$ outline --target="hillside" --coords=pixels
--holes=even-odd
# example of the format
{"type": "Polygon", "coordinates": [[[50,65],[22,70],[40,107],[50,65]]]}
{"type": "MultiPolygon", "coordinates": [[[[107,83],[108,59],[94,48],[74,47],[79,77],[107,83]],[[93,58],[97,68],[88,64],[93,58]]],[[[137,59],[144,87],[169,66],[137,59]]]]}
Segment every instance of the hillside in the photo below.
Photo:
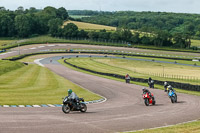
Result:
{"type": "Polygon", "coordinates": [[[74,21],[68,20],[70,21],[67,21],[63,24],[66,25],[69,23],[73,23],[78,26],[79,29],[88,30],[103,30],[104,29],[108,31],[115,31],[116,29],[116,27],[102,25],[94,24],[83,22],[74,21]]]}

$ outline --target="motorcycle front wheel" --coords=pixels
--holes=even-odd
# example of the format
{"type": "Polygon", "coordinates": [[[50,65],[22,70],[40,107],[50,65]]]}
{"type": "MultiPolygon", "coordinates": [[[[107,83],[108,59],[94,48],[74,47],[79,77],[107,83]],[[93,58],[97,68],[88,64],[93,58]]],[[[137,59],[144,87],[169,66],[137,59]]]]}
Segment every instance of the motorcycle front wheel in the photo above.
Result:
{"type": "Polygon", "coordinates": [[[175,103],[175,97],[173,95],[171,98],[171,102],[174,103],[175,103]]]}
{"type": "Polygon", "coordinates": [[[146,106],[149,106],[149,99],[146,98],[145,101],[144,101],[146,106]]]}
{"type": "Polygon", "coordinates": [[[70,112],[70,108],[67,103],[65,106],[65,103],[62,107],[62,111],[67,114],[68,113],[70,112]]]}
{"type": "Polygon", "coordinates": [[[82,112],[86,112],[87,111],[87,107],[86,104],[81,103],[80,107],[81,106],[80,112],[81,111],[82,112]]]}

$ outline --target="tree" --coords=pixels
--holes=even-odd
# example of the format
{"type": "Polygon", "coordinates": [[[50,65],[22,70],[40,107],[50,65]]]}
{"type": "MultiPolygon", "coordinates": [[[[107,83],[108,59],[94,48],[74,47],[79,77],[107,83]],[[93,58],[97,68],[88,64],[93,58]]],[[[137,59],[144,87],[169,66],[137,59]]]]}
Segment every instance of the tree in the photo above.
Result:
{"type": "Polygon", "coordinates": [[[24,8],[21,6],[20,5],[17,9],[17,10],[14,11],[18,14],[23,14],[24,12],[24,8]]]}
{"type": "Polygon", "coordinates": [[[15,30],[14,25],[14,23],[11,17],[6,14],[0,14],[0,29],[1,33],[0,31],[0,36],[5,37],[10,37],[14,35],[15,31],[14,28],[15,30]]]}
{"type": "Polygon", "coordinates": [[[57,13],[57,17],[61,18],[63,20],[67,20],[69,17],[67,10],[64,8],[62,7],[58,9],[57,8],[56,15],[57,13]]]}
{"type": "Polygon", "coordinates": [[[88,32],[84,31],[85,30],[80,30],[77,35],[78,37],[83,38],[88,38],[88,32]]]}
{"type": "Polygon", "coordinates": [[[72,23],[68,23],[68,24],[64,26],[62,34],[64,37],[76,37],[78,33],[78,27],[74,24],[72,23]]]}
{"type": "Polygon", "coordinates": [[[30,19],[27,15],[23,14],[21,15],[19,15],[15,17],[15,26],[17,33],[18,36],[21,37],[27,37],[31,35],[32,34],[31,31],[31,25],[30,27],[31,23],[30,19]]]}
{"type": "Polygon", "coordinates": [[[98,33],[94,31],[92,31],[88,33],[88,37],[91,39],[97,39],[98,37],[98,33]]]}
{"type": "Polygon", "coordinates": [[[120,33],[117,31],[113,32],[110,34],[110,39],[113,40],[120,40],[121,38],[120,33]]]}
{"type": "Polygon", "coordinates": [[[0,11],[6,11],[6,8],[4,7],[0,7],[0,11]]]}
{"type": "Polygon", "coordinates": [[[190,35],[179,33],[177,33],[173,36],[174,40],[175,47],[184,48],[190,47],[191,44],[190,35]]]}
{"type": "Polygon", "coordinates": [[[60,36],[61,35],[60,30],[61,32],[61,27],[63,23],[63,21],[59,18],[55,18],[57,19],[53,19],[49,20],[48,24],[49,28],[49,33],[52,34],[50,35],[55,37],[56,36],[60,36]]]}
{"type": "Polygon", "coordinates": [[[166,31],[162,31],[160,30],[156,32],[154,36],[152,42],[153,40],[153,44],[156,46],[160,46],[158,47],[163,46],[171,46],[173,44],[171,39],[171,35],[166,31]]]}
{"type": "Polygon", "coordinates": [[[140,43],[140,35],[137,31],[136,34],[135,32],[131,38],[131,42],[136,43],[140,43]]]}
{"type": "Polygon", "coordinates": [[[144,44],[148,45],[152,45],[151,39],[146,35],[145,35],[141,37],[141,43],[144,44]]]}
{"type": "Polygon", "coordinates": [[[56,11],[57,13],[57,9],[53,7],[49,6],[47,8],[46,6],[42,12],[44,15],[45,13],[45,15],[49,20],[55,18],[56,18],[57,14],[56,11]]]}
{"type": "Polygon", "coordinates": [[[98,38],[102,39],[106,39],[106,40],[110,39],[110,33],[108,32],[106,32],[105,28],[104,30],[100,30],[100,32],[98,34],[98,38]]]}
{"type": "Polygon", "coordinates": [[[131,33],[130,29],[122,29],[121,32],[121,38],[122,40],[131,41],[132,35],[132,31],[131,33]]]}

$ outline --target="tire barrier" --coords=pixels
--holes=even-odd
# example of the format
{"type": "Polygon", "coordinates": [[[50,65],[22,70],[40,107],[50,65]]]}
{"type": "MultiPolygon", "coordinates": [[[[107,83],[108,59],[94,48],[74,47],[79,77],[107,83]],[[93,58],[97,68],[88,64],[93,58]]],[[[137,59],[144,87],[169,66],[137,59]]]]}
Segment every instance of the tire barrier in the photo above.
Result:
{"type": "MultiPolygon", "coordinates": [[[[166,81],[175,88],[184,89],[182,90],[196,91],[200,91],[200,85],[193,85],[185,83],[180,83],[178,82],[166,81]]],[[[66,59],[65,58],[64,63],[65,63],[73,67],[86,71],[93,73],[102,75],[107,76],[113,77],[121,79],[125,79],[126,78],[122,75],[112,73],[108,73],[100,72],[96,71],[81,67],[74,65],[66,61],[68,60],[66,59]]],[[[146,83],[148,83],[148,79],[138,78],[130,77],[131,79],[131,81],[146,83]]],[[[164,85],[164,83],[165,81],[154,80],[154,83],[160,85],[164,85]]]]}
{"type": "MultiPolygon", "coordinates": [[[[161,57],[157,56],[143,55],[133,54],[125,53],[121,53],[107,52],[97,51],[99,52],[91,51],[81,51],[81,53],[92,54],[99,54],[114,55],[122,55],[125,59],[125,56],[134,56],[132,57],[136,56],[143,57],[158,58],[167,59],[175,60],[179,60],[192,61],[192,59],[181,58],[169,57],[161,57]]],[[[54,52],[48,51],[50,52],[39,52],[28,54],[21,55],[17,57],[14,57],[10,59],[3,59],[6,60],[15,61],[26,57],[29,56],[41,54],[51,54],[66,53],[80,53],[77,51],[62,51],[54,52]]]]}

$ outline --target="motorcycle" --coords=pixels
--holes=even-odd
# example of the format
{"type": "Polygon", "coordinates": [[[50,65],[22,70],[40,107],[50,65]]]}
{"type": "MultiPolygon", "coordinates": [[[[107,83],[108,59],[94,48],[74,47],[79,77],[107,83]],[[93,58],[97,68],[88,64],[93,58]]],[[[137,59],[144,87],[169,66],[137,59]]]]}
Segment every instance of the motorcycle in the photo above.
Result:
{"type": "Polygon", "coordinates": [[[130,79],[125,79],[126,83],[130,83],[130,79]]]}
{"type": "Polygon", "coordinates": [[[62,111],[65,113],[69,113],[71,111],[77,111],[86,112],[87,111],[87,107],[85,103],[84,104],[84,99],[82,98],[77,99],[78,102],[77,103],[72,100],[71,100],[67,97],[65,97],[63,101],[62,111]]]}
{"type": "Polygon", "coordinates": [[[177,102],[177,96],[175,92],[175,90],[169,90],[169,91],[168,95],[171,100],[172,104],[173,103],[177,102]]]}
{"type": "Polygon", "coordinates": [[[152,79],[149,83],[148,81],[149,88],[154,88],[154,81],[152,79]]]}
{"type": "Polygon", "coordinates": [[[149,106],[149,104],[155,105],[156,102],[154,96],[152,92],[150,97],[149,93],[143,93],[143,97],[145,105],[148,106],[149,106]]]}

